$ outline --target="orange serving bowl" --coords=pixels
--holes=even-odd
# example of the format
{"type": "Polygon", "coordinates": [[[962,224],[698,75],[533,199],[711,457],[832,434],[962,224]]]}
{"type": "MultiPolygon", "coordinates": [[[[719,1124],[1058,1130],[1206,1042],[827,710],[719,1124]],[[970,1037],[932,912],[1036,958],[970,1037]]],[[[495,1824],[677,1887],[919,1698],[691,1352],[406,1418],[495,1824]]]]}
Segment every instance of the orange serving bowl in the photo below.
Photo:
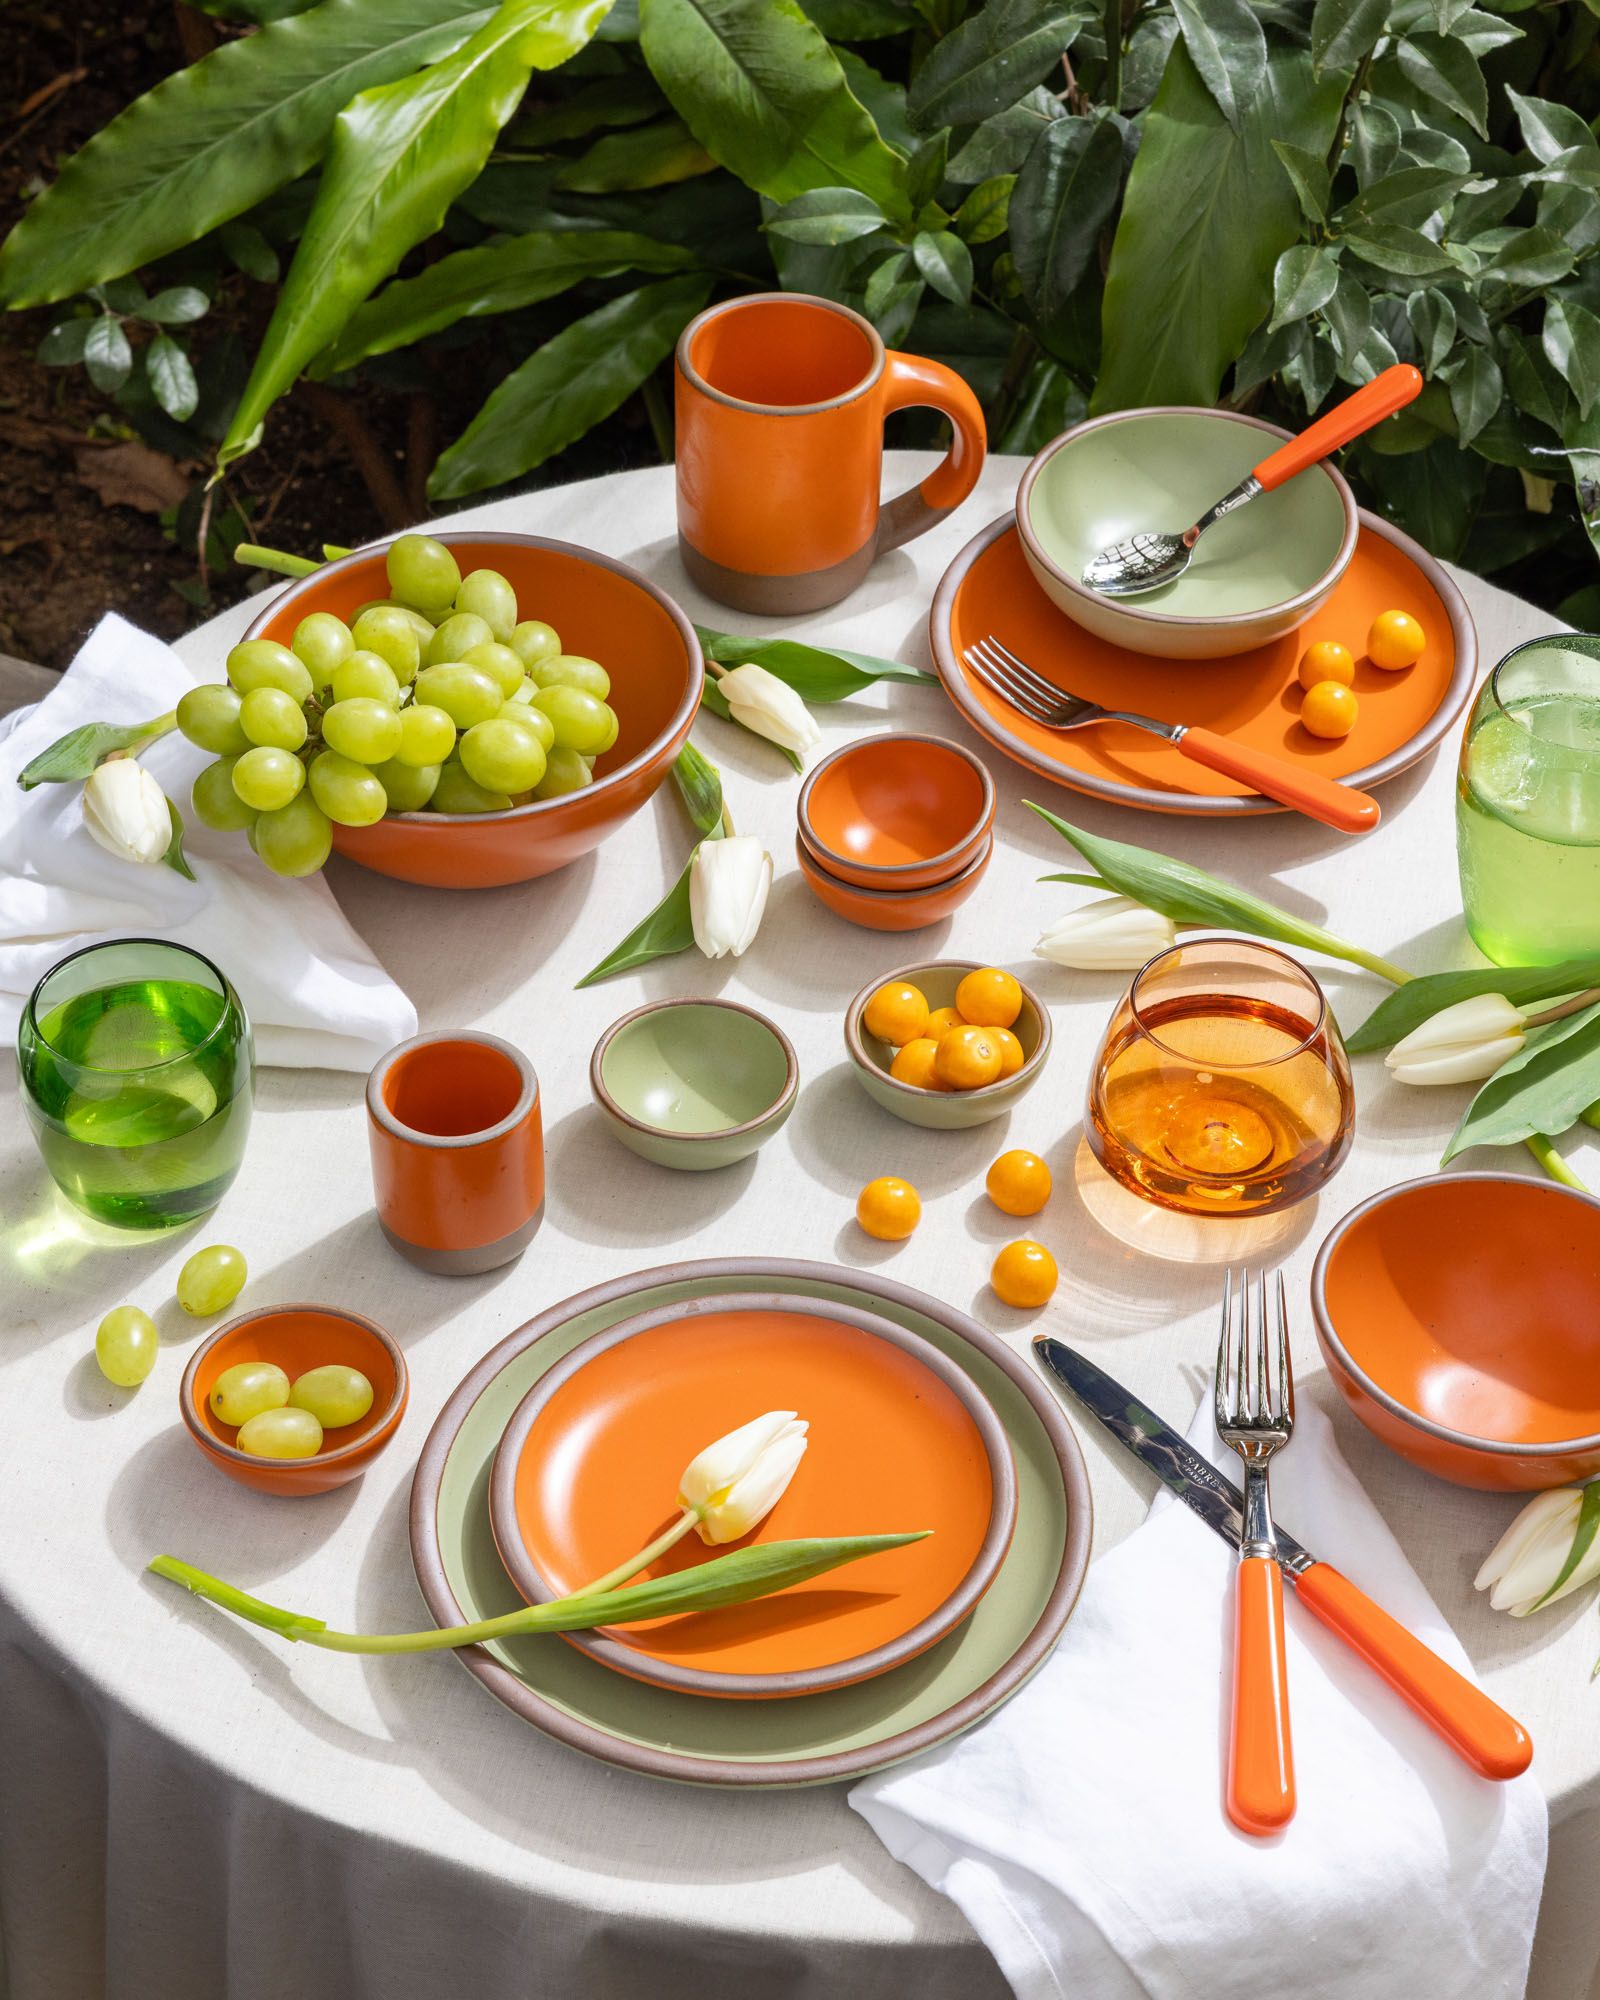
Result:
{"type": "MultiPolygon", "coordinates": [[[[581,791],[500,812],[467,816],[417,812],[392,814],[372,826],[333,828],[336,851],[380,873],[413,883],[456,888],[490,887],[530,880],[559,869],[596,846],[654,794],[686,740],[697,709],[703,680],[703,657],[691,623],[673,600],[628,565],[563,542],[525,535],[479,532],[436,536],[453,552],[463,572],[489,566],[505,575],[517,593],[519,615],[553,624],[567,650],[598,659],[610,674],[619,741],[596,763],[594,783],[581,791]]],[[[318,610],[348,619],[366,601],[388,597],[384,543],[328,565],[281,592],[250,626],[247,637],[289,643],[301,619],[318,610]]]]}
{"type": "Polygon", "coordinates": [[[952,879],[925,888],[890,891],[864,888],[840,878],[821,866],[797,833],[796,858],[811,892],[830,910],[860,927],[887,932],[911,931],[929,926],[949,916],[970,896],[987,869],[993,853],[993,834],[986,836],[975,857],[952,879]]]}
{"type": "Polygon", "coordinates": [[[305,1496],[329,1491],[359,1476],[388,1443],[401,1422],[408,1398],[408,1373],[402,1352],[389,1334],[370,1318],[340,1309],[304,1303],[254,1309],[227,1322],[198,1346],[186,1369],[179,1394],[183,1419],[201,1452],[228,1476],[259,1491],[288,1496],[305,1496]],[[375,1398],[365,1418],[325,1435],[324,1447],[312,1458],[273,1461],[241,1451],[234,1442],[237,1432],[213,1415],[208,1400],[219,1376],[234,1364],[258,1360],[275,1362],[290,1378],[329,1362],[358,1368],[372,1384],[375,1398]]]}
{"type": "Polygon", "coordinates": [[[955,877],[976,857],[992,827],[996,802],[992,779],[979,757],[959,744],[935,736],[893,734],[845,745],[816,764],[801,788],[796,809],[800,838],[819,865],[842,881],[872,890],[909,890],[939,885],[955,877]]]}
{"type": "Polygon", "coordinates": [[[1398,1185],[1369,1199],[1340,1220],[1319,1251],[1312,1278],[1312,1305],[1319,1342],[1330,1373],[1356,1415],[1375,1435],[1410,1462],[1456,1484],[1492,1490],[1539,1490],[1593,1477],[1600,1469],[1600,1200],[1550,1183],[1485,1171],[1435,1176],[1398,1185]]]}

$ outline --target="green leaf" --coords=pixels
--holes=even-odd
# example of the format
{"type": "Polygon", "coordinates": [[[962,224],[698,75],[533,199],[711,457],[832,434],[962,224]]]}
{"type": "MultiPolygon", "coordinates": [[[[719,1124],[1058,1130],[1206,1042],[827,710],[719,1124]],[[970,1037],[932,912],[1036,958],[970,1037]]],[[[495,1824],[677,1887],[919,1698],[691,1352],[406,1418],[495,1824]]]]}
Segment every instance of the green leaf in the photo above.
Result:
{"type": "Polygon", "coordinates": [[[690,900],[690,876],[693,863],[692,855],[676,882],[655,908],[610,952],[576,983],[579,990],[614,975],[694,947],[690,900]]]}
{"type": "Polygon", "coordinates": [[[1464,447],[1472,443],[1499,407],[1504,392],[1500,368],[1490,353],[1480,345],[1466,347],[1460,363],[1449,376],[1449,388],[1452,410],[1456,420],[1459,443],[1464,447]]]}
{"type": "Polygon", "coordinates": [[[1318,76],[1333,72],[1352,72],[1363,57],[1372,50],[1387,24],[1391,0],[1316,0],[1311,21],[1311,55],[1318,76]]]}
{"type": "MultiPolygon", "coordinates": [[[[930,170],[925,144],[917,139],[907,119],[905,85],[884,76],[856,51],[843,47],[834,50],[849,89],[865,110],[892,151],[906,158],[903,173],[906,213],[912,214],[934,196],[915,195],[912,190],[930,170]],[[921,161],[912,160],[920,151],[921,161]]],[[[936,147],[949,136],[939,135],[933,143],[936,147]]]]}
{"type": "Polygon", "coordinates": [[[125,725],[96,722],[78,726],[37,754],[20,772],[16,781],[22,790],[30,790],[43,783],[84,781],[104,758],[115,751],[133,750],[170,726],[166,717],[154,729],[149,723],[125,725]]]}
{"type": "Polygon", "coordinates": [[[718,771],[692,743],[686,743],[673,764],[673,777],[681,798],[696,829],[705,837],[717,834],[722,825],[724,806],[722,783],[718,771]]]}
{"type": "Polygon", "coordinates": [[[806,244],[833,246],[859,239],[886,227],[887,220],[881,208],[871,197],[849,188],[822,188],[809,190],[782,206],[766,225],[769,231],[806,244]]]}
{"type": "Polygon", "coordinates": [[[953,152],[948,165],[948,178],[966,187],[995,175],[1019,171],[1044,125],[1067,114],[1045,86],[1039,86],[1018,104],[979,125],[953,152]]]}
{"type": "Polygon", "coordinates": [[[1360,281],[1342,274],[1337,287],[1322,310],[1342,360],[1352,361],[1360,354],[1372,331],[1372,308],[1370,295],[1360,281]]]}
{"type": "Polygon", "coordinates": [[[1023,293],[1039,325],[1048,335],[1064,323],[1074,294],[1093,260],[1100,234],[1113,213],[1122,181],[1125,140],[1116,120],[1102,116],[1075,116],[1054,121],[1043,128],[1018,177],[1010,208],[1010,243],[1023,293]]]}
{"type": "Polygon", "coordinates": [[[152,391],[162,410],[176,422],[183,423],[194,414],[199,402],[199,391],[193,367],[183,349],[165,333],[152,339],[145,353],[146,374],[152,391]]]}
{"type": "Polygon", "coordinates": [[[567,191],[598,194],[670,185],[713,171],[716,163],[678,118],[665,118],[655,123],[605,135],[594,142],[581,157],[565,166],[556,177],[554,187],[567,191]]]}
{"type": "Polygon", "coordinates": [[[275,283],[280,275],[280,262],[277,252],[262,231],[254,225],[240,220],[224,223],[218,232],[218,239],[225,253],[241,272],[261,283],[275,283]]]}
{"type": "Polygon", "coordinates": [[[168,796],[167,803],[170,821],[170,835],[169,844],[162,858],[162,863],[190,881],[197,880],[184,852],[184,821],[176,803],[168,796]]]}
{"type": "Polygon", "coordinates": [[[1269,332],[1307,316],[1325,306],[1338,288],[1340,277],[1337,259],[1325,245],[1294,244],[1280,256],[1274,274],[1274,306],[1269,332]]]}
{"type": "Polygon", "coordinates": [[[1271,308],[1273,271],[1279,256],[1300,234],[1299,204],[1271,146],[1271,137],[1290,130],[1312,152],[1331,145],[1342,96],[1339,78],[1316,82],[1308,55],[1276,50],[1238,134],[1224,121],[1183,46],[1174,46],[1158,95],[1146,114],[1114,241],[1102,308],[1102,367],[1091,404],[1094,413],[1149,403],[1214,404],[1225,372],[1271,308]]]}
{"type": "MultiPolygon", "coordinates": [[[[866,315],[876,324],[893,301],[898,291],[904,287],[912,267],[912,260],[909,251],[897,251],[883,258],[869,274],[864,290],[863,304],[866,315]]],[[[920,284],[912,281],[919,294],[922,288],[920,284]]]]}
{"type": "Polygon", "coordinates": [[[914,15],[891,0],[803,0],[804,10],[813,23],[833,42],[850,42],[880,39],[905,32],[914,25],[914,15]]]}
{"type": "Polygon", "coordinates": [[[232,42],[171,76],[115,117],[64,166],[53,184],[30,205],[0,251],[0,302],[13,308],[45,303],[153,261],[246,210],[315,164],[342,107],[357,93],[440,59],[486,22],[494,9],[462,0],[326,0],[307,13],[232,42]]]}
{"type": "Polygon", "coordinates": [[[642,0],[641,44],[646,61],[675,108],[708,152],[753,190],[781,204],[812,188],[846,186],[872,196],[889,215],[906,217],[905,161],[887,145],[870,115],[851,90],[830,44],[792,0],[642,0]]]}
{"type": "Polygon", "coordinates": [[[912,241],[912,255],[918,272],[931,288],[955,305],[964,307],[970,303],[973,280],[973,264],[969,248],[959,237],[947,230],[919,232],[912,241]]]}
{"type": "Polygon", "coordinates": [[[1551,296],[1546,303],[1541,340],[1544,354],[1571,387],[1581,416],[1586,418],[1600,393],[1600,318],[1573,299],[1551,296]]]}
{"type": "Polygon", "coordinates": [[[930,204],[936,203],[946,178],[951,136],[948,129],[942,128],[915,146],[908,158],[907,181],[908,198],[913,213],[919,214],[930,204]]]}
{"type": "Polygon", "coordinates": [[[149,302],[144,286],[134,277],[124,276],[111,279],[103,285],[91,287],[91,295],[109,311],[126,316],[138,315],[149,302]]]}
{"type": "Polygon", "coordinates": [[[53,367],[68,366],[82,362],[88,338],[97,321],[88,317],[76,317],[59,322],[48,330],[35,352],[35,359],[40,365],[53,367]]]}
{"type": "Polygon", "coordinates": [[[1524,95],[1507,85],[1506,95],[1516,114],[1524,144],[1541,164],[1548,165],[1573,147],[1592,154],[1600,160],[1600,148],[1590,127],[1578,112],[1563,103],[1524,95]]]}
{"type": "Polygon", "coordinates": [[[971,190],[961,204],[953,220],[953,226],[969,245],[986,243],[1003,235],[1007,229],[1009,204],[1018,177],[1012,173],[990,177],[971,190]]]}
{"type": "Polygon", "coordinates": [[[1374,222],[1359,225],[1345,232],[1342,239],[1351,251],[1380,270],[1404,277],[1423,277],[1455,269],[1453,259],[1441,246],[1418,230],[1396,223],[1374,222]]]}
{"type": "Polygon", "coordinates": [[[1236,132],[1242,131],[1245,113],[1266,79],[1267,47],[1264,32],[1247,0],[1173,0],[1173,7],[1187,49],[1195,67],[1223,115],[1236,132]]]}
{"type": "Polygon", "coordinates": [[[1490,967],[1417,976],[1388,996],[1345,1042],[1350,1054],[1362,1054],[1390,1047],[1430,1017],[1458,1001],[1490,993],[1500,993],[1515,1006],[1524,1007],[1573,994],[1600,983],[1600,955],[1550,965],[1524,968],[1490,967]]]}
{"type": "Polygon", "coordinates": [[[1365,186],[1382,178],[1392,171],[1400,152],[1402,134],[1398,119],[1389,106],[1369,100],[1358,105],[1350,120],[1347,159],[1354,171],[1359,185],[1365,186]]]}
{"type": "Polygon", "coordinates": [[[1413,292],[1406,301],[1407,320],[1418,345],[1420,362],[1426,373],[1434,374],[1450,352],[1455,340],[1457,327],[1455,307],[1449,295],[1440,289],[1413,292]]]}
{"type": "MultiPolygon", "coordinates": [[[[1424,447],[1400,453],[1372,455],[1365,467],[1381,511],[1418,539],[1433,554],[1447,560],[1460,560],[1485,489],[1489,469],[1483,459],[1474,455],[1462,456],[1455,438],[1435,436],[1424,447]]],[[[1423,393],[1436,393],[1448,403],[1441,384],[1423,393]]]]}
{"type": "Polygon", "coordinates": [[[1512,286],[1540,288],[1556,282],[1573,268],[1575,258],[1571,247],[1548,229],[1532,226],[1515,232],[1494,254],[1482,275],[1512,286]]]}
{"type": "Polygon", "coordinates": [[[697,625],[696,631],[706,658],[724,666],[756,663],[794,689],[809,704],[825,704],[849,698],[880,680],[928,684],[937,677],[898,662],[836,648],[823,649],[794,640],[736,635],[697,625]]]}
{"type": "Polygon", "coordinates": [[[475,178],[522,95],[531,70],[559,65],[590,39],[610,0],[505,0],[488,23],[454,53],[419,74],[363,91],[339,115],[312,210],[251,374],[217,455],[222,468],[255,446],[266,413],[309,361],[338,335],[356,307],[415,244],[438,228],[452,200],[475,178]]]}
{"type": "Polygon", "coordinates": [[[988,0],[938,41],[914,74],[907,96],[908,112],[914,127],[926,131],[942,126],[976,125],[1015,104],[1051,72],[1094,9],[1068,0],[988,0]]]}
{"type": "Polygon", "coordinates": [[[1303,213],[1309,221],[1320,224],[1327,220],[1331,195],[1331,179],[1324,157],[1274,138],[1272,146],[1294,187],[1303,213]]]}
{"type": "Polygon", "coordinates": [[[1366,186],[1341,210],[1335,220],[1340,229],[1375,222],[1421,225],[1460,190],[1468,175],[1428,166],[1408,166],[1395,171],[1366,186]]]}
{"type": "Polygon", "coordinates": [[[442,454],[428,483],[431,498],[448,499],[514,479],[545,462],[618,408],[671,352],[681,330],[706,302],[713,280],[698,274],[666,280],[625,294],[572,323],[538,349],[495,389],[461,437],[442,454]]]}
{"type": "Polygon", "coordinates": [[[1397,59],[1402,73],[1420,92],[1463,118],[1481,138],[1487,138],[1488,97],[1486,83],[1476,57],[1460,39],[1429,33],[1415,33],[1400,40],[1397,59]]]}
{"type": "Polygon", "coordinates": [[[210,302],[206,293],[193,286],[179,286],[162,290],[144,304],[138,316],[148,322],[163,326],[189,323],[203,316],[208,309],[210,302]]]}
{"type": "Polygon", "coordinates": [[[1442,1155],[1441,1167],[1467,1148],[1480,1145],[1499,1146],[1517,1144],[1532,1136],[1561,1134],[1571,1127],[1600,1091],[1600,1001],[1580,1012],[1530,1035],[1523,1047],[1480,1087],[1442,1155]]]}
{"type": "Polygon", "coordinates": [[[194,5],[204,12],[230,22],[260,26],[301,13],[318,4],[318,0],[188,0],[188,4],[194,5]]]}
{"type": "Polygon", "coordinates": [[[1535,1610],[1556,1597],[1587,1554],[1600,1527],[1600,1480],[1584,1484],[1572,1543],[1560,1569],[1550,1586],[1529,1609],[1535,1610]]]}
{"type": "Polygon", "coordinates": [[[83,359],[89,376],[95,387],[105,393],[114,393],[128,377],[132,364],[132,350],[120,321],[110,314],[103,314],[90,325],[84,342],[83,359]]]}

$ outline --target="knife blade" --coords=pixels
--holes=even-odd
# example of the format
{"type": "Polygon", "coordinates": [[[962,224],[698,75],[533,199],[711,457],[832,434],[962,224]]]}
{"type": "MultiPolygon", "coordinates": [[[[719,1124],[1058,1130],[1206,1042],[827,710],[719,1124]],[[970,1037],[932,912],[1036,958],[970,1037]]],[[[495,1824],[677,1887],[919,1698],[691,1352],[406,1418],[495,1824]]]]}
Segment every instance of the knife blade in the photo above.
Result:
{"type": "MultiPolygon", "coordinates": [[[[1461,1758],[1486,1778],[1505,1781],[1527,1770],[1534,1754],[1525,1728],[1324,1560],[1319,1560],[1278,1526],[1276,1530],[1281,1565],[1304,1606],[1366,1661],[1461,1758]]],[[[1233,1548],[1242,1539],[1242,1492],[1142,1401],[1078,1351],[1049,1336],[1039,1334],[1033,1343],[1036,1356],[1098,1422],[1233,1548]]]]}

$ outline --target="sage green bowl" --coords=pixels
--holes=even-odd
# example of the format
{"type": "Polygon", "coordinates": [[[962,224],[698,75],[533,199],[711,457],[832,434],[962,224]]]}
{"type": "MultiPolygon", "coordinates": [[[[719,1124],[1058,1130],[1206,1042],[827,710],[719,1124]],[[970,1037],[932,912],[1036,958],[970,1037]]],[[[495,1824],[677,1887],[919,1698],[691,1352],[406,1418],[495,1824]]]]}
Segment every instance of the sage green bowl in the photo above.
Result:
{"type": "Polygon", "coordinates": [[[792,1045],[777,1026],[756,1011],[729,1000],[709,999],[657,1001],[622,1017],[603,1033],[591,1057],[590,1078],[594,1098],[614,1134],[636,1154],[655,1164],[679,1170],[702,1171],[729,1166],[753,1153],[788,1120],[798,1089],[798,1064],[792,1045]]]}
{"type": "Polygon", "coordinates": [[[1356,503],[1342,475],[1327,462],[1313,467],[1210,526],[1179,579],[1142,597],[1113,599],[1082,583],[1083,569],[1101,549],[1141,531],[1181,533],[1291,434],[1234,412],[1173,406],[1121,411],[1076,426],[1043,448],[1019,482],[1015,514],[1028,567],[1048,597],[1073,621],[1102,639],[1139,653],[1173,659],[1215,658],[1262,646],[1297,630],[1331,594],[1354,553],[1358,529],[1356,503]]]}
{"type": "Polygon", "coordinates": [[[895,1079],[888,1073],[898,1050],[868,1034],[861,1018],[872,995],[887,983],[906,981],[922,991],[932,1010],[954,1005],[957,986],[968,972],[980,969],[980,961],[940,961],[906,966],[878,975],[853,998],[843,1026],[846,1045],[855,1073],[870,1096],[893,1115],[926,1129],[948,1130],[970,1129],[1007,1112],[1033,1088],[1048,1058],[1052,1036],[1050,1014],[1030,988],[1021,982],[1022,1008],[1011,1029],[1024,1051],[1024,1063],[1014,1074],[988,1085],[965,1091],[928,1090],[895,1079]]]}

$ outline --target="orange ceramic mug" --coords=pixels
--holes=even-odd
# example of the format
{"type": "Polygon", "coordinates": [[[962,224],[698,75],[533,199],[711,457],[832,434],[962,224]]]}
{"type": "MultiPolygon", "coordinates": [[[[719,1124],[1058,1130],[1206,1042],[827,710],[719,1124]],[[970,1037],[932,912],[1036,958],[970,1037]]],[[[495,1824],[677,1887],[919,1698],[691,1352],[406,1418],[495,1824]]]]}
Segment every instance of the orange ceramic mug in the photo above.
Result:
{"type": "Polygon", "coordinates": [[[679,547],[688,574],[704,592],[737,609],[773,616],[810,611],[839,601],[860,583],[877,554],[905,543],[942,520],[973,490],[984,460],[987,436],[979,401],[961,377],[940,363],[886,349],[878,333],[862,315],[820,297],[774,292],[731,300],[700,313],[686,328],[677,346],[676,437],[679,547]],[[947,457],[918,487],[879,507],[883,422],[890,410],[930,406],[950,417],[955,435],[947,457]]]}
{"type": "Polygon", "coordinates": [[[509,1043],[490,1034],[462,1031],[422,1035],[391,1050],[370,1072],[366,1094],[376,1209],[385,1234],[395,1249],[426,1270],[445,1275],[476,1275],[510,1262],[527,1246],[542,1219],[545,1181],[541,1103],[536,1075],[526,1057],[509,1043]]]}

